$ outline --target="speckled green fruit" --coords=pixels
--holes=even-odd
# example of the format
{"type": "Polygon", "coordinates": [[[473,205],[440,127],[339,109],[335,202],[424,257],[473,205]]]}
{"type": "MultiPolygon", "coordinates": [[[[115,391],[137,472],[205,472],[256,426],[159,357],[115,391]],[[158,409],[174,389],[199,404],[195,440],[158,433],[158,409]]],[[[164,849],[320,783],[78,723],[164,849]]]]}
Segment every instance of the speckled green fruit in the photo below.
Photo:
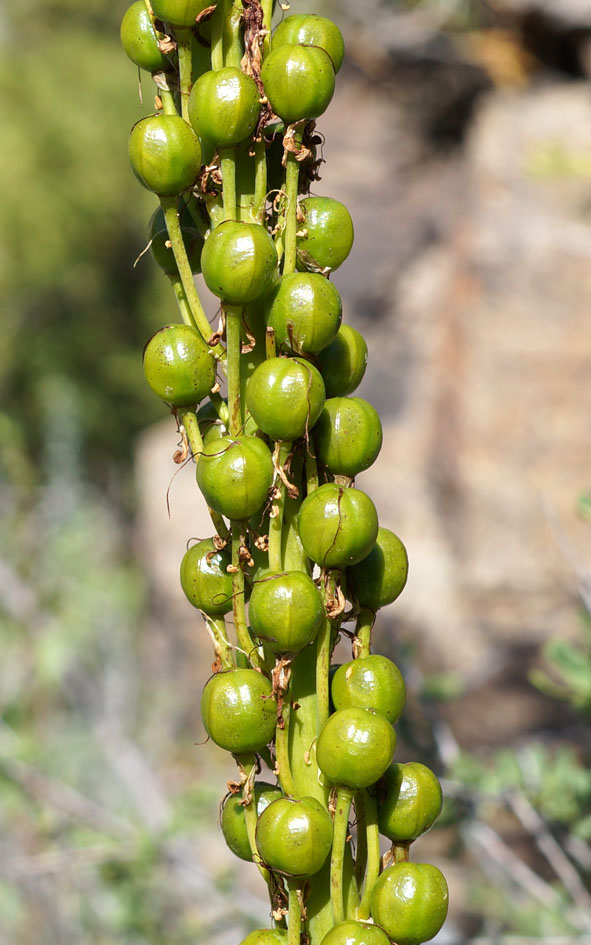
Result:
{"type": "Polygon", "coordinates": [[[201,164],[201,147],[197,136],[190,125],[179,116],[160,114],[143,118],[133,126],[128,143],[128,151],[131,167],[137,178],[144,187],[162,197],[175,196],[190,188],[196,180],[201,164]]]}
{"type": "Polygon", "coordinates": [[[258,821],[256,831],[256,845],[263,862],[276,871],[288,876],[305,877],[314,875],[323,867],[332,846],[333,826],[332,819],[324,806],[312,796],[297,800],[290,798],[282,798],[275,801],[264,810],[258,821]]]}
{"type": "Polygon", "coordinates": [[[272,39],[272,48],[275,49],[282,45],[291,44],[320,47],[329,55],[336,73],[340,70],[344,56],[344,42],[341,32],[335,23],[329,19],[315,14],[295,14],[285,18],[275,29],[272,39]]]}
{"type": "Polygon", "coordinates": [[[205,242],[201,260],[203,276],[208,287],[219,298],[231,304],[238,305],[249,303],[268,293],[274,283],[277,266],[277,254],[273,240],[266,228],[258,224],[240,223],[233,221],[226,221],[215,228],[205,242]]]}
{"type": "Polygon", "coordinates": [[[308,495],[302,504],[298,518],[299,535],[306,555],[322,567],[343,568],[355,563],[366,557],[374,546],[378,533],[378,521],[376,509],[370,497],[358,489],[340,487],[333,483],[327,483],[308,495]]]}
{"type": "Polygon", "coordinates": [[[254,669],[236,669],[214,675],[204,686],[201,701],[201,716],[206,732],[215,744],[227,751],[237,753],[257,752],[270,742],[274,735],[277,709],[270,681],[254,669]]]}
{"type": "Polygon", "coordinates": [[[161,71],[165,71],[171,67],[169,59],[163,55],[158,46],[158,39],[151,20],[144,0],[136,0],[126,11],[121,22],[120,33],[121,43],[126,54],[131,61],[142,69],[152,73],[161,71]]]}
{"type": "Polygon", "coordinates": [[[385,716],[390,723],[395,723],[400,716],[404,707],[406,696],[404,680],[397,666],[386,657],[376,654],[358,658],[340,666],[334,675],[331,687],[332,700],[336,709],[358,706],[376,711],[385,716]]]}
{"type": "Polygon", "coordinates": [[[264,61],[261,74],[265,91],[274,112],[287,124],[305,119],[310,120],[318,117],[326,110],[334,94],[335,82],[335,73],[331,57],[321,48],[296,45],[282,45],[271,51],[264,61]]]}
{"type": "Polygon", "coordinates": [[[405,547],[400,539],[391,530],[380,527],[375,545],[367,557],[348,571],[348,578],[350,590],[358,603],[375,611],[393,602],[404,589],[408,574],[408,559],[405,547]]]}
{"type": "Polygon", "coordinates": [[[396,735],[391,725],[384,716],[366,709],[357,707],[351,707],[338,710],[327,720],[320,734],[317,745],[317,759],[319,767],[327,779],[334,784],[356,790],[373,785],[380,779],[392,761],[396,744],[396,735]]]}
{"type": "Polygon", "coordinates": [[[200,334],[195,328],[181,324],[174,324],[162,328],[154,334],[145,347],[143,357],[143,366],[146,379],[153,392],[164,401],[176,407],[196,406],[208,393],[215,383],[215,362],[200,334]]]}
{"type": "Polygon", "coordinates": [[[442,806],[442,792],[438,779],[429,768],[419,762],[411,762],[404,764],[394,764],[386,771],[387,793],[378,807],[380,832],[393,841],[412,841],[428,830],[439,816],[442,806]]]}
{"type": "Polygon", "coordinates": [[[220,148],[231,148],[250,136],[255,129],[260,111],[260,94],[253,79],[237,68],[229,66],[216,71],[208,71],[197,80],[193,86],[189,100],[189,120],[199,137],[220,148]]]}
{"type": "Polygon", "coordinates": [[[342,324],[334,340],[316,356],[316,360],[325,382],[326,397],[346,396],[356,390],[364,376],[367,367],[368,353],[367,345],[362,335],[350,325],[342,324]]]}
{"type": "Polygon", "coordinates": [[[288,935],[287,931],[276,929],[261,929],[251,932],[239,945],[288,945],[288,935]]]}
{"type": "Polygon", "coordinates": [[[267,498],[273,479],[274,471],[271,453],[263,440],[253,436],[246,436],[238,439],[227,437],[219,438],[208,444],[208,448],[201,456],[196,469],[197,482],[209,506],[232,520],[243,520],[249,518],[261,509],[267,498]]]}
{"type": "Polygon", "coordinates": [[[295,655],[315,638],[325,617],[321,596],[312,579],[305,572],[292,571],[288,572],[271,572],[262,579],[254,582],[249,604],[249,614],[251,626],[255,636],[265,641],[273,653],[295,655]]]}
{"type": "Polygon", "coordinates": [[[180,569],[180,579],[182,588],[187,598],[193,606],[201,610],[209,616],[220,616],[232,611],[232,575],[226,570],[231,563],[231,554],[225,549],[219,551],[215,548],[213,539],[206,539],[195,544],[188,549],[182,559],[180,569]]]}
{"type": "Polygon", "coordinates": [[[194,27],[197,16],[206,8],[211,5],[211,0],[152,0],[152,7],[155,15],[161,20],[174,26],[189,27],[194,27]]]}
{"type": "Polygon", "coordinates": [[[353,224],[348,209],[340,202],[330,197],[306,197],[299,205],[299,209],[304,219],[298,225],[302,235],[297,238],[298,269],[315,269],[335,271],[347,258],[352,248],[354,237],[353,224]]]}
{"type": "Polygon", "coordinates": [[[447,916],[448,902],[448,887],[443,874],[434,866],[427,864],[401,862],[386,869],[375,884],[371,899],[371,911],[373,919],[397,945],[419,945],[432,939],[440,930],[447,916]]]}
{"type": "MultiPolygon", "coordinates": [[[[249,841],[244,808],[241,794],[234,794],[227,798],[224,804],[221,817],[221,827],[224,838],[230,850],[239,858],[246,861],[252,861],[252,853],[249,841]]],[[[255,784],[254,794],[257,816],[259,816],[268,805],[282,796],[282,791],[276,786],[262,781],[255,784]]]]}
{"type": "Polygon", "coordinates": [[[337,924],[323,939],[321,945],[390,945],[390,941],[383,930],[371,924],[349,920],[337,924]]]}
{"type": "Polygon", "coordinates": [[[381,449],[383,436],[380,418],[374,407],[362,398],[336,397],[327,400],[319,416],[314,432],[318,458],[330,474],[348,476],[353,478],[373,464],[381,449]]]}
{"type": "Polygon", "coordinates": [[[273,440],[291,441],[306,434],[315,425],[325,402],[324,383],[319,372],[311,363],[299,358],[281,358],[266,359],[254,371],[246,388],[246,404],[258,427],[273,440]]]}
{"type": "Polygon", "coordinates": [[[333,341],[340,327],[342,315],[342,301],[339,292],[326,278],[316,273],[291,273],[284,276],[274,293],[267,314],[267,325],[274,329],[277,344],[299,353],[314,354],[319,352],[333,341]]]}
{"type": "MultiPolygon", "coordinates": [[[[178,269],[170,241],[162,208],[158,207],[153,213],[149,225],[149,246],[152,257],[165,274],[178,277],[178,269]]],[[[195,273],[201,272],[201,253],[204,242],[203,238],[194,225],[185,204],[181,199],[179,207],[179,219],[184,244],[191,271],[195,273]]]]}

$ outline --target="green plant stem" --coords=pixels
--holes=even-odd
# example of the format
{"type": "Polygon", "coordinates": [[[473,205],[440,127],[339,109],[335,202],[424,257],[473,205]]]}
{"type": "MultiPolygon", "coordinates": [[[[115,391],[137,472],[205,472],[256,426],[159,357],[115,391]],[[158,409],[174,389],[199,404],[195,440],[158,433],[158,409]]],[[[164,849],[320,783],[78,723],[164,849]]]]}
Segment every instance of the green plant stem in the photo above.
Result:
{"type": "Polygon", "coordinates": [[[305,460],[306,480],[306,493],[309,495],[318,488],[319,484],[318,472],[316,458],[312,452],[313,444],[313,439],[312,443],[306,442],[305,460]]]}
{"type": "Polygon", "coordinates": [[[241,330],[242,308],[238,306],[233,306],[226,303],[222,303],[225,319],[226,331],[227,361],[228,397],[229,421],[229,432],[231,437],[238,437],[241,431],[243,424],[242,407],[240,394],[241,344],[241,330]]]}
{"type": "Polygon", "coordinates": [[[300,889],[301,881],[294,878],[287,878],[287,885],[289,894],[288,919],[288,945],[300,945],[301,939],[301,927],[302,917],[300,897],[300,889]]]}
{"type": "Polygon", "coordinates": [[[169,280],[172,286],[183,322],[190,327],[197,328],[196,324],[185,294],[182,282],[179,276],[175,275],[169,275],[169,280]]]}
{"type": "Polygon", "coordinates": [[[337,790],[334,820],[334,829],[330,873],[331,897],[333,920],[335,924],[344,921],[345,917],[344,884],[343,878],[345,849],[347,841],[349,814],[354,793],[348,788],[340,787],[337,790]]]}
{"type": "MultiPolygon", "coordinates": [[[[297,199],[299,176],[299,165],[293,152],[288,151],[285,172],[285,220],[283,274],[293,273],[296,268],[297,199]]],[[[293,139],[295,146],[301,146],[302,133],[299,129],[295,134],[293,139]]]]}
{"type": "Polygon", "coordinates": [[[192,81],[192,30],[188,28],[175,27],[175,38],[177,42],[179,69],[179,81],[181,101],[181,115],[184,120],[189,122],[188,104],[192,81]]]}
{"type": "Polygon", "coordinates": [[[209,223],[203,214],[204,206],[202,201],[197,199],[194,195],[185,195],[188,197],[184,201],[186,207],[197,230],[202,237],[205,237],[209,229],[209,223]]]}
{"type": "Polygon", "coordinates": [[[295,796],[295,786],[291,770],[289,751],[289,732],[291,709],[291,680],[284,694],[282,713],[283,724],[276,727],[276,736],[275,740],[278,775],[282,790],[288,795],[295,796]]]}
{"type": "Polygon", "coordinates": [[[243,53],[242,32],[241,28],[244,10],[242,0],[232,0],[224,20],[224,65],[233,67],[240,68],[243,53]]]}
{"type": "Polygon", "coordinates": [[[357,838],[355,862],[355,876],[358,887],[361,889],[365,875],[367,864],[367,857],[368,853],[367,846],[366,816],[365,805],[365,792],[362,790],[355,792],[355,809],[357,828],[357,838]]]}
{"type": "Polygon", "coordinates": [[[264,141],[254,143],[255,178],[255,184],[252,215],[255,223],[264,224],[265,220],[265,209],[267,189],[267,170],[266,151],[264,141]]]}
{"type": "Polygon", "coordinates": [[[262,664],[257,649],[249,632],[246,619],[244,576],[240,554],[240,550],[244,542],[245,523],[234,521],[231,524],[232,537],[231,541],[232,553],[232,565],[234,569],[232,575],[233,615],[238,645],[252,665],[258,669],[262,664]]]}
{"type": "MultiPolygon", "coordinates": [[[[318,703],[318,735],[328,719],[330,712],[329,676],[332,641],[333,624],[329,617],[325,616],[317,638],[316,688],[318,703]]],[[[337,580],[338,571],[323,571],[321,577],[323,582],[325,611],[328,605],[334,596],[337,580]]]]}
{"type": "Polygon", "coordinates": [[[214,393],[210,393],[209,398],[213,405],[219,418],[227,428],[229,424],[229,411],[227,403],[224,400],[219,392],[214,393]]]}
{"type": "Polygon", "coordinates": [[[246,829],[253,860],[256,864],[259,871],[269,888],[270,894],[272,881],[269,871],[262,866],[256,845],[255,835],[258,816],[255,796],[253,771],[256,767],[256,757],[244,755],[236,758],[242,775],[245,779],[242,788],[242,794],[243,802],[249,800],[249,804],[243,803],[246,829]]]}
{"type": "Polygon", "coordinates": [[[267,55],[270,45],[270,37],[273,6],[273,0],[261,0],[261,6],[263,13],[263,28],[268,31],[268,35],[265,36],[263,46],[263,56],[267,55]]]}
{"type": "Polygon", "coordinates": [[[364,815],[364,830],[366,838],[367,854],[367,867],[365,875],[365,883],[363,889],[363,894],[357,910],[357,919],[366,921],[370,915],[370,902],[373,889],[379,875],[380,865],[380,854],[379,833],[376,797],[366,789],[361,792],[363,797],[364,815]]]}
{"type": "Polygon", "coordinates": [[[178,116],[178,112],[172,91],[164,89],[158,88],[158,94],[162,103],[162,110],[163,114],[168,115],[178,116]]]}
{"type": "Polygon", "coordinates": [[[178,411],[178,418],[185,430],[191,451],[196,462],[198,462],[200,456],[203,451],[203,442],[197,419],[196,414],[193,408],[183,408],[178,411]]]}
{"type": "Polygon", "coordinates": [[[222,671],[232,669],[235,665],[232,648],[227,638],[226,627],[224,617],[212,617],[204,614],[204,618],[214,645],[214,651],[219,660],[222,671]]]}
{"type": "Polygon", "coordinates": [[[235,149],[228,148],[220,150],[220,159],[223,187],[223,198],[224,220],[236,220],[237,216],[236,175],[236,154],[235,149]]]}
{"type": "Polygon", "coordinates": [[[224,27],[226,15],[227,4],[227,0],[218,0],[217,5],[211,20],[211,66],[213,71],[218,71],[224,67],[224,27]]]}
{"type": "Polygon", "coordinates": [[[375,622],[375,613],[368,608],[362,607],[356,621],[355,633],[354,650],[356,657],[365,657],[370,655],[371,651],[371,637],[373,626],[375,622]]]}
{"type": "MultiPolygon", "coordinates": [[[[273,501],[273,514],[269,522],[269,565],[272,570],[281,571],[283,567],[282,556],[282,543],[283,521],[286,498],[286,486],[278,475],[276,487],[279,494],[273,501]]],[[[291,442],[282,442],[274,452],[274,458],[278,467],[284,467],[292,448],[291,442]]]]}
{"type": "Polygon", "coordinates": [[[271,327],[267,327],[265,335],[265,340],[266,358],[269,359],[275,358],[277,356],[276,351],[276,343],[275,330],[271,327]]]}
{"type": "Polygon", "coordinates": [[[405,842],[393,843],[391,850],[394,864],[402,862],[407,862],[409,858],[410,841],[405,842]]]}

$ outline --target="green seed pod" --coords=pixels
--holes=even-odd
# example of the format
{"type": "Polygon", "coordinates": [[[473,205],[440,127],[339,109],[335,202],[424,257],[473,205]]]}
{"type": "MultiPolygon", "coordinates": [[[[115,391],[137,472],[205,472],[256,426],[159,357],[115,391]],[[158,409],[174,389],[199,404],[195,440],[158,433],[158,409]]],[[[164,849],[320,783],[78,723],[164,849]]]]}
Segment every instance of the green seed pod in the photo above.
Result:
{"type": "Polygon", "coordinates": [[[348,210],[341,202],[328,197],[308,197],[300,202],[299,208],[304,218],[299,227],[304,235],[297,237],[298,270],[317,269],[335,271],[347,258],[352,248],[354,237],[353,224],[348,210]]]}
{"type": "Polygon", "coordinates": [[[203,276],[208,287],[216,296],[233,305],[240,305],[251,302],[269,292],[274,283],[278,261],[274,243],[267,229],[261,225],[226,221],[215,228],[205,242],[201,260],[203,276]]]}
{"type": "Polygon", "coordinates": [[[340,327],[342,315],[342,300],[336,288],[325,277],[315,273],[299,273],[295,272],[284,276],[273,294],[267,314],[267,325],[275,330],[277,345],[293,350],[298,353],[315,354],[319,352],[333,341],[340,327]]]}
{"type": "Polygon", "coordinates": [[[378,455],[382,445],[382,427],[378,413],[371,404],[360,398],[335,397],[327,400],[319,416],[314,432],[318,458],[331,475],[343,475],[353,478],[373,464],[378,455]]]}
{"type": "Polygon", "coordinates": [[[380,803],[378,812],[380,832],[394,842],[413,841],[430,828],[440,814],[442,807],[442,793],[440,784],[434,773],[426,766],[417,762],[410,762],[405,764],[394,763],[386,772],[387,793],[380,803]]]}
{"type": "Polygon", "coordinates": [[[129,158],[133,172],[144,187],[162,197],[175,196],[190,188],[196,180],[201,164],[201,149],[199,140],[190,125],[179,116],[161,114],[146,117],[137,122],[133,127],[129,138],[128,147],[129,158]]]}
{"type": "MultiPolygon", "coordinates": [[[[162,208],[158,207],[152,215],[149,226],[150,252],[155,261],[165,274],[178,277],[178,270],[168,233],[162,208]]],[[[201,269],[201,253],[204,241],[201,235],[196,229],[184,203],[180,203],[179,214],[182,236],[192,273],[199,273],[201,269]]]]}
{"type": "Polygon", "coordinates": [[[362,335],[354,328],[346,324],[342,324],[334,340],[316,356],[316,360],[325,382],[326,396],[331,397],[345,396],[353,392],[359,385],[365,374],[368,357],[368,351],[366,343],[362,335]]]}
{"type": "Polygon", "coordinates": [[[211,5],[211,0],[152,0],[152,8],[156,17],[165,22],[174,26],[181,27],[194,27],[197,16],[205,9],[211,5]]]}
{"type": "Polygon", "coordinates": [[[223,615],[231,611],[233,598],[232,575],[226,570],[231,563],[231,555],[227,550],[217,551],[212,539],[206,539],[190,547],[183,557],[180,568],[180,577],[182,589],[190,603],[211,617],[223,615]]]}
{"type": "Polygon", "coordinates": [[[273,110],[287,125],[305,119],[310,120],[318,117],[326,110],[334,94],[335,82],[335,74],[332,61],[326,52],[318,47],[307,47],[296,45],[283,45],[274,50],[265,58],[261,72],[261,76],[266,94],[273,110]]]}
{"type": "Polygon", "coordinates": [[[386,869],[376,882],[371,898],[371,912],[374,920],[397,945],[419,945],[432,939],[440,930],[447,916],[448,904],[448,888],[444,876],[436,867],[428,864],[401,862],[386,869]]]}
{"type": "Polygon", "coordinates": [[[227,751],[237,754],[260,751],[274,736],[277,708],[269,680],[254,669],[236,669],[218,673],[209,679],[203,691],[201,701],[201,716],[206,732],[215,744],[227,751]]]}
{"type": "Polygon", "coordinates": [[[215,361],[198,331],[190,326],[182,324],[174,324],[162,328],[155,333],[145,346],[143,357],[144,373],[149,386],[160,399],[175,407],[186,407],[195,406],[208,394],[215,382],[215,361]]]}
{"type": "MultiPolygon", "coordinates": [[[[248,836],[244,807],[242,803],[242,797],[237,793],[227,798],[223,807],[221,819],[221,827],[224,838],[229,848],[236,856],[245,861],[252,861],[252,853],[248,836]]],[[[262,781],[256,783],[254,789],[254,802],[256,806],[257,817],[275,800],[282,797],[282,791],[276,786],[262,781]]]]}
{"type": "Polygon", "coordinates": [[[208,444],[208,451],[202,454],[196,468],[197,482],[209,506],[232,520],[244,520],[249,518],[261,509],[266,500],[273,481],[274,471],[271,454],[265,443],[254,435],[238,438],[222,437],[208,444]]]}
{"type": "Polygon", "coordinates": [[[348,920],[338,924],[331,929],[323,939],[321,945],[390,945],[390,941],[383,930],[372,924],[348,920]]]}
{"type": "Polygon", "coordinates": [[[323,867],[332,846],[333,826],[332,820],[328,812],[319,801],[311,797],[305,797],[298,800],[291,798],[282,798],[275,801],[264,810],[258,821],[256,831],[256,845],[263,862],[273,870],[292,877],[308,877],[316,874],[323,867]]]}
{"type": "Polygon", "coordinates": [[[285,45],[292,44],[320,47],[328,54],[332,62],[335,73],[340,70],[344,56],[344,42],[341,31],[330,19],[313,14],[296,14],[287,17],[278,25],[273,34],[272,41],[273,50],[285,45]]]}
{"type": "Polygon", "coordinates": [[[364,708],[350,707],[335,711],[329,718],[320,732],[317,745],[317,759],[319,767],[327,779],[334,784],[355,790],[371,786],[381,778],[392,761],[396,744],[396,735],[393,728],[384,716],[364,708]]]}
{"type": "Polygon", "coordinates": [[[239,945],[288,945],[288,932],[280,929],[261,929],[251,932],[239,945]]]}
{"type": "Polygon", "coordinates": [[[312,579],[305,572],[293,571],[289,572],[269,572],[263,579],[255,581],[249,603],[249,614],[251,626],[255,636],[264,640],[274,654],[295,655],[315,638],[325,617],[321,596],[312,579]]]}
{"type": "Polygon", "coordinates": [[[298,526],[301,541],[306,555],[322,567],[339,568],[352,564],[365,558],[375,543],[378,532],[378,519],[374,504],[366,494],[357,489],[340,487],[333,483],[327,483],[308,495],[302,504],[298,518],[298,526]]]}
{"type": "Polygon", "coordinates": [[[390,723],[394,724],[400,716],[404,707],[406,696],[404,680],[397,666],[389,659],[381,655],[373,654],[365,657],[358,658],[340,666],[334,674],[331,687],[332,700],[336,709],[356,706],[376,711],[385,716],[390,723]]]}
{"type": "Polygon", "coordinates": [[[247,407],[259,428],[273,440],[290,441],[302,436],[315,425],[324,404],[324,383],[318,370],[310,363],[300,358],[281,358],[264,360],[254,371],[248,383],[246,394],[247,407]]]}
{"type": "Polygon", "coordinates": [[[126,11],[121,22],[120,35],[122,46],[129,59],[140,68],[152,73],[169,70],[171,64],[167,57],[160,51],[157,37],[144,0],[136,0],[126,11]]]}
{"type": "Polygon", "coordinates": [[[217,71],[208,71],[195,82],[191,91],[188,108],[190,122],[199,137],[220,148],[231,148],[251,136],[256,126],[261,107],[259,91],[253,79],[236,67],[227,67],[217,71]]]}
{"type": "Polygon", "coordinates": [[[390,530],[380,527],[375,545],[370,553],[347,572],[349,587],[353,596],[360,605],[375,611],[391,603],[400,595],[406,584],[408,573],[408,559],[405,547],[399,538],[390,530]]]}

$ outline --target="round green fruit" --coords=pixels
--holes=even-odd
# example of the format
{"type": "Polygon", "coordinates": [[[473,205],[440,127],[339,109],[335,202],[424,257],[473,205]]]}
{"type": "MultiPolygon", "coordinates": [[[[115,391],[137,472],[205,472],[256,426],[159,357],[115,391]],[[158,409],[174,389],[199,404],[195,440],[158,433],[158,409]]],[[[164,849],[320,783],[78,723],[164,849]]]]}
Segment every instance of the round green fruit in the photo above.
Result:
{"type": "Polygon", "coordinates": [[[366,343],[362,335],[354,328],[346,324],[342,324],[334,340],[318,354],[316,360],[325,382],[326,396],[330,398],[344,396],[353,392],[359,385],[364,376],[367,367],[368,351],[366,343]]]}
{"type": "Polygon", "coordinates": [[[261,225],[226,221],[215,228],[210,234],[203,247],[201,263],[203,276],[208,287],[215,295],[230,304],[239,305],[246,304],[269,292],[274,283],[278,260],[274,242],[267,229],[261,225]]]}
{"type": "Polygon", "coordinates": [[[190,125],[179,116],[160,114],[143,118],[133,126],[128,143],[129,158],[133,172],[144,187],[162,197],[175,196],[190,188],[196,180],[201,164],[201,147],[197,136],[190,125]]]}
{"type": "Polygon", "coordinates": [[[348,581],[351,592],[360,605],[375,611],[393,602],[400,595],[406,584],[408,573],[408,559],[405,547],[400,539],[390,530],[380,527],[375,545],[367,557],[360,561],[348,571],[348,581]]]}
{"type": "Polygon", "coordinates": [[[175,407],[188,407],[197,405],[208,393],[215,384],[215,362],[199,332],[192,327],[182,324],[174,324],[162,328],[153,335],[146,345],[143,356],[144,373],[149,386],[160,399],[175,407]]]}
{"type": "Polygon", "coordinates": [[[342,300],[336,288],[322,275],[315,273],[296,273],[284,275],[274,293],[267,314],[267,326],[274,329],[277,345],[289,348],[299,353],[314,354],[319,352],[333,341],[340,327],[342,316],[342,300]]]}
{"type": "Polygon", "coordinates": [[[261,72],[261,76],[266,94],[274,113],[287,125],[304,119],[309,120],[319,117],[326,110],[334,94],[335,82],[335,73],[332,61],[324,50],[315,46],[290,45],[278,46],[265,58],[261,72]]]}
{"type": "Polygon", "coordinates": [[[341,31],[330,19],[313,14],[296,14],[287,17],[278,25],[273,34],[272,41],[272,48],[276,49],[283,45],[295,44],[318,47],[322,48],[329,56],[332,62],[335,73],[340,70],[344,56],[344,42],[341,31]]]}
{"type": "Polygon", "coordinates": [[[378,521],[376,509],[371,499],[363,492],[354,488],[344,488],[328,482],[309,494],[302,504],[298,518],[299,535],[306,555],[322,567],[339,568],[349,566],[366,557],[374,546],[378,533],[378,521]]]}
{"type": "Polygon", "coordinates": [[[209,445],[213,441],[228,436],[229,431],[227,426],[220,418],[212,402],[207,400],[197,411],[197,418],[201,435],[203,439],[204,447],[209,445]]]}
{"type": "MultiPolygon", "coordinates": [[[[178,277],[178,269],[172,248],[162,208],[158,207],[151,216],[149,227],[150,252],[155,261],[165,274],[178,277]]],[[[182,236],[192,273],[199,273],[201,269],[201,253],[204,241],[201,235],[196,229],[184,203],[180,203],[179,214],[182,236]]]]}
{"type": "Polygon", "coordinates": [[[273,481],[274,469],[271,454],[265,443],[256,436],[246,436],[239,439],[224,437],[208,442],[208,450],[203,452],[197,464],[196,475],[198,485],[210,507],[232,520],[243,520],[249,518],[261,509],[266,500],[273,481]]]}
{"type": "Polygon", "coordinates": [[[397,666],[386,657],[375,654],[358,658],[340,666],[336,671],[332,680],[331,693],[334,706],[339,709],[355,706],[377,711],[393,725],[400,716],[404,707],[406,695],[404,680],[397,666]]]}
{"type": "Polygon", "coordinates": [[[239,945],[288,945],[288,932],[280,929],[261,929],[251,932],[239,945]]]}
{"type": "Polygon", "coordinates": [[[390,941],[383,930],[372,924],[348,920],[338,924],[331,929],[323,939],[321,945],[390,945],[390,941]]]}
{"type": "Polygon", "coordinates": [[[165,22],[178,27],[194,27],[197,16],[205,9],[211,5],[211,0],[152,0],[152,8],[156,17],[165,22]]]}
{"type": "Polygon", "coordinates": [[[333,823],[329,813],[319,801],[311,797],[305,797],[298,800],[290,798],[282,798],[275,801],[264,810],[258,821],[256,829],[256,843],[258,851],[264,863],[273,870],[292,877],[308,877],[316,874],[323,867],[332,847],[333,823]]]}
{"type": "Polygon", "coordinates": [[[158,38],[155,31],[144,0],[136,0],[126,11],[121,22],[120,35],[122,46],[129,59],[140,68],[152,73],[169,70],[171,64],[167,57],[161,52],[158,43],[158,38]]]}
{"type": "Polygon", "coordinates": [[[448,887],[443,874],[433,865],[405,862],[401,862],[386,869],[376,882],[371,898],[371,912],[374,920],[397,945],[419,945],[430,940],[440,931],[447,916],[448,904],[448,887]]]}
{"type": "Polygon", "coordinates": [[[298,268],[303,270],[308,269],[316,269],[334,271],[346,260],[352,248],[354,236],[353,224],[347,208],[337,200],[326,197],[306,197],[298,206],[304,218],[298,227],[304,235],[297,237],[298,268]]]}
{"type": "Polygon", "coordinates": [[[259,428],[273,440],[291,441],[306,434],[315,425],[324,404],[324,383],[318,370],[310,363],[300,358],[289,358],[282,357],[264,360],[254,371],[248,383],[246,394],[247,407],[259,428]]]}
{"type": "Polygon", "coordinates": [[[393,728],[384,716],[364,708],[350,707],[335,711],[329,718],[322,729],[317,744],[317,764],[327,779],[334,784],[356,790],[374,785],[382,776],[392,761],[396,744],[396,736],[393,728]]]}
{"type": "Polygon", "coordinates": [[[190,547],[183,557],[180,568],[180,578],[183,591],[192,605],[212,617],[224,615],[231,611],[233,598],[232,575],[226,570],[231,563],[231,555],[227,550],[217,551],[212,539],[206,539],[190,547]]]}
{"type": "Polygon", "coordinates": [[[319,416],[314,432],[318,458],[331,475],[343,475],[353,478],[374,463],[381,449],[383,436],[381,421],[375,408],[362,398],[335,397],[327,400],[319,416]]]}
{"type": "Polygon", "coordinates": [[[208,735],[219,747],[235,754],[257,752],[267,745],[274,736],[277,708],[270,681],[254,669],[237,669],[216,674],[210,678],[203,690],[201,701],[201,713],[203,724],[208,735]]]}
{"type": "Polygon", "coordinates": [[[231,148],[251,136],[256,126],[261,107],[259,91],[254,80],[236,67],[226,67],[217,71],[208,71],[197,80],[193,86],[189,100],[189,120],[199,137],[220,148],[231,148]]]}
{"type": "Polygon", "coordinates": [[[442,792],[438,779],[429,768],[417,761],[403,764],[394,763],[386,772],[387,793],[380,803],[378,811],[380,832],[394,842],[413,841],[430,828],[440,814],[442,807],[442,792]]]}
{"type": "MultiPolygon", "coordinates": [[[[249,841],[244,808],[241,795],[233,793],[224,803],[221,818],[221,827],[224,838],[231,851],[239,858],[246,861],[252,861],[252,853],[249,841]]],[[[282,796],[282,792],[278,787],[265,782],[256,782],[254,789],[254,802],[256,806],[257,816],[260,816],[264,809],[271,803],[282,796]]]]}
{"type": "Polygon", "coordinates": [[[265,641],[273,653],[295,655],[315,638],[325,617],[321,596],[312,579],[305,572],[292,571],[288,572],[270,572],[261,579],[254,582],[249,604],[249,615],[251,626],[255,636],[265,641]]]}

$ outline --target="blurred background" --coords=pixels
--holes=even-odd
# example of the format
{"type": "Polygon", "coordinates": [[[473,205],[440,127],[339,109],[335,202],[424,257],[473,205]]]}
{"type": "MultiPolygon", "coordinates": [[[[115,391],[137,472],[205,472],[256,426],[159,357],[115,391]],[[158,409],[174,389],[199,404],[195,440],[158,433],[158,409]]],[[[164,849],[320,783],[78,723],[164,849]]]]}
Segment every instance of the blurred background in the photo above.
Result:
{"type": "MultiPolygon", "coordinates": [[[[406,674],[410,699],[401,724],[398,760],[422,760],[441,776],[447,800],[438,826],[416,844],[415,858],[439,864],[451,884],[451,914],[438,943],[591,943],[591,658],[591,311],[591,6],[587,0],[344,0],[338,4],[293,2],[293,11],[332,14],[346,36],[348,55],[330,111],[318,122],[326,162],[313,192],[345,201],[357,227],[353,253],[334,279],[345,300],[345,318],[364,333],[370,348],[369,370],[359,392],[378,408],[386,430],[383,453],[358,482],[375,500],[383,524],[398,532],[409,548],[411,575],[402,598],[378,616],[376,650],[394,658],[406,674]]],[[[189,537],[210,535],[190,465],[175,473],[176,424],[144,386],[140,353],[152,331],[178,316],[167,282],[143,250],[154,198],[137,185],[126,162],[126,133],[139,114],[152,111],[152,88],[145,78],[140,106],[137,72],[119,48],[118,27],[126,2],[25,0],[0,6],[3,156],[0,274],[4,314],[0,362],[0,945],[113,945],[236,945],[250,929],[269,922],[256,868],[233,859],[216,828],[218,807],[234,767],[204,740],[198,700],[213,659],[201,620],[182,596],[177,569],[189,537]]]]}

